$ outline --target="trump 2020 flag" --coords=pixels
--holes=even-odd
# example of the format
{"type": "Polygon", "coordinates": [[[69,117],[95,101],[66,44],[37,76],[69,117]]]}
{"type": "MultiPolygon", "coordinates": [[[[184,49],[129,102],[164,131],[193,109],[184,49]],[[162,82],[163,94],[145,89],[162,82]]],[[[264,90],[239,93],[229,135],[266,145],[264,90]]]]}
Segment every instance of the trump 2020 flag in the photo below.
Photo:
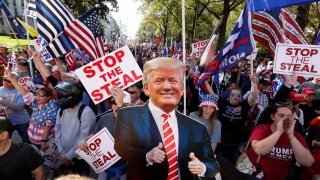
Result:
{"type": "Polygon", "coordinates": [[[286,7],[294,5],[308,4],[310,3],[320,1],[318,0],[248,0],[247,2],[249,7],[249,11],[254,12],[260,11],[264,11],[279,8],[286,7]]]}
{"type": "Polygon", "coordinates": [[[9,20],[10,25],[15,32],[21,37],[19,38],[25,39],[25,37],[22,30],[21,29],[18,23],[14,17],[9,10],[8,7],[3,0],[0,0],[0,12],[2,8],[2,11],[3,9],[4,14],[7,18],[8,22],[9,20]]]}
{"type": "MultiPolygon", "coordinates": [[[[200,76],[198,83],[199,85],[203,83],[219,72],[223,72],[230,69],[238,64],[238,62],[244,59],[254,51],[255,47],[253,36],[251,29],[251,22],[249,18],[249,14],[247,5],[245,7],[236,23],[232,32],[228,38],[227,42],[217,55],[212,62],[210,62],[206,68],[205,72],[200,76]]],[[[219,87],[218,82],[216,82],[216,87],[219,87]]]]}
{"type": "Polygon", "coordinates": [[[316,38],[317,39],[315,39],[313,44],[316,45],[320,45],[320,29],[318,33],[318,34],[316,38]]]}

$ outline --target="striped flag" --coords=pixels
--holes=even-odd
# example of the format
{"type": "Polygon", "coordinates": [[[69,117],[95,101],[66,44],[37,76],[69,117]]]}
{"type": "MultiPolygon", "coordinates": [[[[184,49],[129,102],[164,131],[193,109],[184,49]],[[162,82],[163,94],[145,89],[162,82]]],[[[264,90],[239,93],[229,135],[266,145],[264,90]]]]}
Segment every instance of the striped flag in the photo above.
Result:
{"type": "Polygon", "coordinates": [[[262,12],[258,12],[253,14],[252,29],[255,40],[268,47],[270,54],[274,57],[274,52],[276,48],[276,43],[297,44],[310,44],[299,26],[295,20],[287,9],[280,9],[278,10],[262,12]]]}
{"type": "Polygon", "coordinates": [[[76,43],[74,42],[64,34],[62,34],[60,35],[51,42],[53,43],[51,43],[43,49],[43,53],[47,54],[48,52],[51,57],[46,60],[48,61],[55,57],[58,57],[62,55],[67,53],[69,51],[78,47],[76,43]]]}
{"type": "Polygon", "coordinates": [[[58,35],[62,33],[64,29],[68,27],[75,19],[68,8],[67,7],[61,0],[54,0],[56,1],[48,0],[35,0],[37,15],[37,29],[38,31],[40,36],[45,40],[47,44],[51,43],[58,35]]]}
{"type": "Polygon", "coordinates": [[[84,50],[91,60],[93,60],[97,59],[96,45],[94,36],[92,32],[81,22],[78,20],[76,20],[76,21],[66,28],[64,30],[64,34],[65,34],[73,41],[83,50],[84,50]]]}
{"type": "Polygon", "coordinates": [[[75,59],[71,56],[74,54],[73,50],[69,52],[65,55],[65,59],[64,60],[65,62],[69,67],[72,66],[72,65],[75,59]]]}
{"type": "Polygon", "coordinates": [[[80,21],[89,29],[90,29],[94,36],[96,43],[96,52],[97,58],[101,57],[105,55],[104,45],[103,43],[102,32],[99,23],[98,9],[95,7],[93,7],[80,17],[79,20],[80,21]]]}
{"type": "Polygon", "coordinates": [[[36,9],[35,0],[29,0],[27,5],[26,14],[27,16],[32,18],[37,19],[36,9]]]}

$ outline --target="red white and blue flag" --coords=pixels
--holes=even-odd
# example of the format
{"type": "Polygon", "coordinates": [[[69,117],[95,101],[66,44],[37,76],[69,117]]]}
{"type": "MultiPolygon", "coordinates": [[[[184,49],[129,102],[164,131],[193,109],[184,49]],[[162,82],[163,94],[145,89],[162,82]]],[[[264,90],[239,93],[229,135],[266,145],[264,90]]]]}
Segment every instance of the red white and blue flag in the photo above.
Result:
{"type": "MultiPolygon", "coordinates": [[[[198,81],[198,85],[203,84],[205,81],[210,79],[214,75],[218,76],[218,72],[223,72],[228,70],[232,68],[238,64],[242,60],[252,53],[255,48],[254,40],[252,35],[250,18],[249,13],[247,6],[246,5],[237,21],[232,32],[231,33],[226,43],[214,59],[214,60],[207,65],[205,72],[201,76],[198,81]]],[[[219,81],[215,81],[217,88],[219,87],[218,82],[219,81]]],[[[217,79],[219,78],[214,78],[217,79]]]]}
{"type": "Polygon", "coordinates": [[[318,1],[320,0],[248,0],[247,2],[249,7],[249,11],[255,12],[260,11],[264,11],[273,9],[277,9],[294,5],[307,4],[318,1]]]}

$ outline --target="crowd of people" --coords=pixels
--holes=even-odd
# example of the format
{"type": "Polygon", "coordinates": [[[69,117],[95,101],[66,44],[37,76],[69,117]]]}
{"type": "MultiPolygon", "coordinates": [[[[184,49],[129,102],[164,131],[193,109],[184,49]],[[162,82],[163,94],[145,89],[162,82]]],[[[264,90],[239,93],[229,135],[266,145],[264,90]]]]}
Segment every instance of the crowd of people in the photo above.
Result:
{"type": "MultiPolygon", "coordinates": [[[[257,178],[252,175],[244,174],[236,169],[237,159],[246,144],[245,152],[251,162],[259,162],[265,179],[313,179],[320,175],[320,78],[301,79],[293,75],[282,75],[273,73],[273,60],[259,56],[253,65],[254,69],[252,75],[250,62],[244,60],[231,70],[219,74],[220,86],[216,85],[211,79],[199,85],[198,81],[205,68],[199,66],[199,59],[192,55],[188,56],[186,63],[182,63],[182,55],[180,51],[172,49],[163,57],[163,53],[158,46],[138,45],[129,45],[130,49],[143,73],[143,80],[123,90],[115,86],[111,88],[111,98],[97,105],[93,103],[74,71],[70,71],[61,57],[44,63],[39,52],[23,50],[15,55],[15,60],[5,47],[0,47],[0,56],[7,62],[1,62],[0,105],[4,107],[7,113],[0,118],[0,179],[41,179],[72,173],[89,176],[91,167],[75,153],[78,148],[86,152],[89,152],[86,140],[106,126],[115,139],[115,149],[121,159],[105,171],[108,180],[114,175],[118,179],[124,173],[128,179],[192,179],[196,177],[214,179],[218,171],[223,179],[244,179],[257,178]],[[47,144],[51,139],[55,139],[62,164],[57,170],[43,166],[44,160],[38,152],[49,149],[47,144]],[[19,83],[19,78],[35,76],[37,72],[42,80],[34,82],[38,88],[30,90],[19,83]],[[15,129],[22,139],[23,143],[11,142],[11,135],[15,129]],[[184,84],[186,84],[186,105],[183,101],[184,84]],[[182,115],[184,105],[188,111],[182,115]],[[202,89],[206,94],[199,93],[202,89]],[[50,173],[45,173],[46,168],[50,173]]],[[[77,68],[87,64],[87,60],[77,61],[77,68]]],[[[112,52],[114,48],[110,46],[108,52],[112,52]]],[[[74,55],[74,59],[80,58],[74,55]]]]}

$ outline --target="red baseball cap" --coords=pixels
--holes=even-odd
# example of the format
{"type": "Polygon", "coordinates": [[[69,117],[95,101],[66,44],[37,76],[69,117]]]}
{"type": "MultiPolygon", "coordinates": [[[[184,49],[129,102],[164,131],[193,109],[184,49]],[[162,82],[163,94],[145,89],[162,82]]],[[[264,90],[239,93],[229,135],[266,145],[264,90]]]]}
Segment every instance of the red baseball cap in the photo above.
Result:
{"type": "Polygon", "coordinates": [[[311,94],[315,94],[315,93],[314,89],[310,88],[306,88],[302,90],[302,94],[307,94],[305,95],[311,94]]]}
{"type": "Polygon", "coordinates": [[[305,99],[301,96],[302,95],[297,93],[297,92],[290,92],[290,95],[293,101],[302,101],[305,99]]]}

